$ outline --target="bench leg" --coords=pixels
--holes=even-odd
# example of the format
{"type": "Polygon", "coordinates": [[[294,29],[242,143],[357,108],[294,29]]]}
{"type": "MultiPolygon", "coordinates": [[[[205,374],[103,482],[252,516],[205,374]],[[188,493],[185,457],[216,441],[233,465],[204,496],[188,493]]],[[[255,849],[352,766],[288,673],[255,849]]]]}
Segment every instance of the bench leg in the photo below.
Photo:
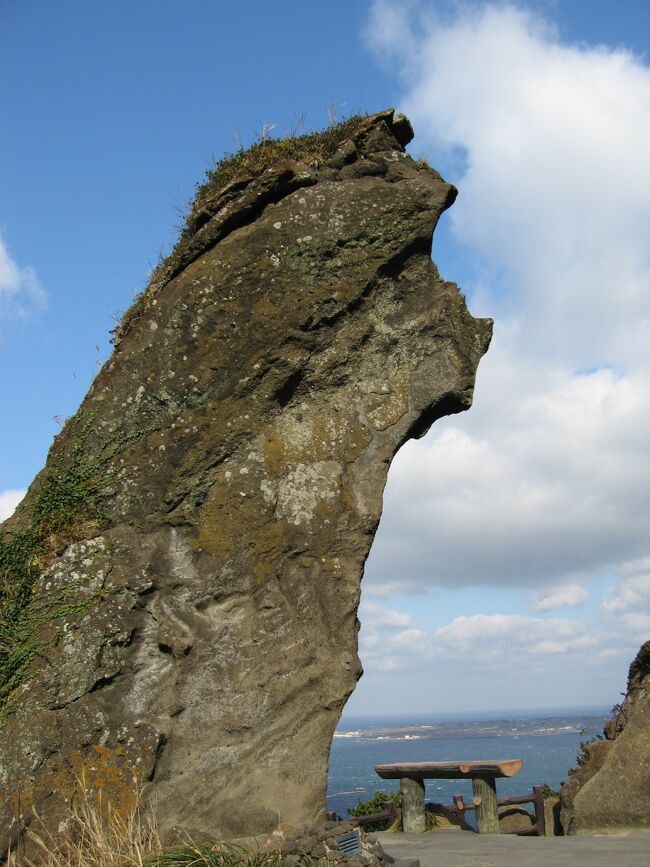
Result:
{"type": "Polygon", "coordinates": [[[497,806],[496,786],[494,777],[477,777],[472,780],[474,800],[476,804],[476,813],[477,829],[479,833],[500,833],[497,806]]]}
{"type": "Polygon", "coordinates": [[[401,778],[400,784],[402,799],[402,819],[403,831],[406,833],[423,833],[425,830],[426,819],[425,818],[425,787],[423,781],[406,778],[401,778]]]}
{"type": "Polygon", "coordinates": [[[535,815],[535,821],[533,827],[539,836],[546,836],[546,828],[545,801],[542,786],[533,786],[533,799],[535,815]]]}

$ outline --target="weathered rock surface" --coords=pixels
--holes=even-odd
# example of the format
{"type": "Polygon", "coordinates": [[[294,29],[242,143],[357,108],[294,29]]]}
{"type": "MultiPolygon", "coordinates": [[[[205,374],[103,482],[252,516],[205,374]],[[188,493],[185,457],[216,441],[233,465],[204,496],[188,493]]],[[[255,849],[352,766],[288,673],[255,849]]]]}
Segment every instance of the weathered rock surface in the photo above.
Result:
{"type": "Polygon", "coordinates": [[[501,833],[515,833],[529,831],[533,824],[533,818],[530,812],[522,807],[515,806],[499,809],[499,828],[501,833]]]}
{"type": "Polygon", "coordinates": [[[604,729],[605,738],[585,745],[585,762],[573,773],[561,791],[561,822],[566,834],[578,834],[650,828],[650,642],[645,642],[630,667],[626,697],[604,729]]]}
{"type": "Polygon", "coordinates": [[[217,838],[263,832],[286,820],[298,826],[324,817],[327,762],[334,726],[361,673],[357,650],[359,583],[381,512],[382,493],[391,459],[407,439],[422,436],[437,418],[470,407],[477,365],[490,340],[491,322],[472,319],[455,284],[442,281],[430,258],[432,231],[457,192],[434,171],[404,154],[411,126],[391,111],[362,120],[332,157],[315,163],[290,161],[236,182],[202,205],[182,243],[127,318],[118,345],[78,411],[55,440],[46,464],[17,513],[4,527],[4,543],[36,578],[12,633],[11,683],[0,734],[0,824],[5,841],[28,822],[32,805],[54,829],[78,781],[126,811],[145,781],[165,833],[180,827],[217,838]],[[23,557],[19,543],[36,539],[38,556],[23,557]]]}
{"type": "Polygon", "coordinates": [[[349,867],[380,867],[393,861],[386,859],[382,846],[374,835],[367,833],[361,828],[355,827],[352,823],[336,821],[306,827],[300,830],[281,826],[268,837],[262,849],[268,851],[281,851],[283,863],[287,867],[301,867],[306,863],[326,867],[330,867],[337,863],[345,864],[349,867]]]}
{"type": "Polygon", "coordinates": [[[546,837],[557,836],[563,836],[563,831],[560,816],[561,805],[559,797],[550,796],[545,798],[544,802],[546,837]]]}

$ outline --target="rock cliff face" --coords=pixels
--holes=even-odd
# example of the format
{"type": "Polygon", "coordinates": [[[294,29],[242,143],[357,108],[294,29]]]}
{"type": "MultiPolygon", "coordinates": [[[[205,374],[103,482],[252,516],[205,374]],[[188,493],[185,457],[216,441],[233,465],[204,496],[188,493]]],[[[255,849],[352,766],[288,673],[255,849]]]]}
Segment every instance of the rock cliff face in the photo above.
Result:
{"type": "Polygon", "coordinates": [[[585,746],[584,762],[563,787],[561,793],[561,822],[566,834],[620,831],[635,828],[650,828],[650,641],[644,644],[630,667],[626,697],[604,729],[604,739],[593,741],[585,746]]]}
{"type": "Polygon", "coordinates": [[[54,829],[78,783],[126,811],[144,782],[166,834],[178,827],[220,836],[260,833],[287,819],[296,826],[323,816],[328,755],[335,724],[362,671],[357,653],[359,583],[381,512],[382,493],[391,459],[407,439],[422,436],[437,418],[470,407],[477,363],[490,342],[491,322],[472,318],[456,285],[442,280],[430,258],[432,231],[457,192],[432,169],[404,154],[412,133],[407,119],[387,111],[279,149],[274,165],[223,181],[219,176],[201,191],[178,246],[125,319],[114,351],[76,415],[56,438],[46,464],[17,513],[2,529],[3,625],[8,636],[1,657],[0,827],[15,837],[35,808],[54,829]]]}

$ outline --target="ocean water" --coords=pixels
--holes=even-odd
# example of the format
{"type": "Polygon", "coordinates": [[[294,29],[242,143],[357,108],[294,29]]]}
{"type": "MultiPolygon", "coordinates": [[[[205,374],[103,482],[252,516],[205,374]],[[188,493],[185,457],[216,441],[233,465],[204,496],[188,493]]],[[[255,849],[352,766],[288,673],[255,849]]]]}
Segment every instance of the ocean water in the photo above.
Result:
{"type": "MultiPolygon", "coordinates": [[[[523,795],[531,791],[533,785],[546,784],[557,791],[574,765],[581,742],[598,736],[610,715],[605,708],[559,710],[467,715],[463,718],[445,718],[439,715],[412,717],[344,717],[337,728],[330,753],[327,802],[328,808],[345,818],[349,807],[372,796],[375,790],[399,791],[399,780],[381,780],[373,770],[375,765],[404,761],[432,761],[480,759],[523,759],[523,768],[515,777],[496,780],[498,797],[523,795]]],[[[471,782],[464,780],[428,780],[426,784],[426,801],[450,804],[455,793],[461,793],[468,802],[472,798],[471,782]]]]}

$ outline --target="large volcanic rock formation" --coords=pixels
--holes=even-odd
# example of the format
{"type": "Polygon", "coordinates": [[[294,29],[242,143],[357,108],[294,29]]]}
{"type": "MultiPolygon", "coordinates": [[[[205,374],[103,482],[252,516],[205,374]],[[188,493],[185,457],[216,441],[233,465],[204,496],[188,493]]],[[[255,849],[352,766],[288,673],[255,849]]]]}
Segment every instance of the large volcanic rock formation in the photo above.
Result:
{"type": "Polygon", "coordinates": [[[412,133],[407,119],[389,111],[298,140],[262,144],[215,170],[199,193],[178,246],[124,320],[113,352],[80,408],[55,440],[46,464],[16,514],[3,528],[3,641],[1,653],[0,827],[14,835],[29,820],[32,805],[54,829],[78,781],[125,811],[146,781],[164,831],[177,827],[222,836],[261,832],[286,819],[298,826],[323,814],[328,755],[335,724],[361,672],[357,651],[359,583],[381,512],[382,493],[392,458],[406,439],[422,436],[437,418],[470,407],[477,365],[490,340],[491,322],[472,318],[456,285],[442,280],[430,258],[432,231],[457,192],[427,165],[404,154],[412,133]]]}
{"type": "Polygon", "coordinates": [[[650,829],[650,640],[640,648],[630,667],[626,695],[622,704],[614,709],[612,717],[604,729],[604,738],[592,741],[585,745],[581,765],[561,789],[561,822],[566,834],[622,831],[632,829],[650,829]]]}

